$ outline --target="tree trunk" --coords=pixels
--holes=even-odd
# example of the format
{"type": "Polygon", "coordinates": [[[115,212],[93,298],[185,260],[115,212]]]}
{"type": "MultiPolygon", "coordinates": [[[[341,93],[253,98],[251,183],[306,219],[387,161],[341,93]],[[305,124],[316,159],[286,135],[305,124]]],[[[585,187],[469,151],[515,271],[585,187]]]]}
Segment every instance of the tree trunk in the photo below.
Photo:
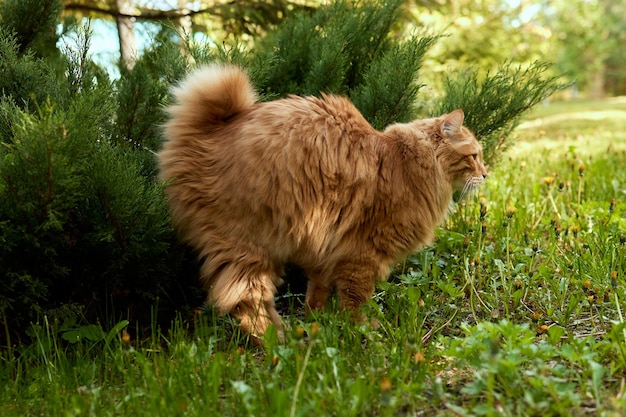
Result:
{"type": "MultiPolygon", "coordinates": [[[[120,48],[121,60],[128,70],[133,68],[137,57],[137,53],[135,45],[135,39],[134,24],[135,18],[126,16],[117,16],[116,19],[120,48]]],[[[133,11],[132,4],[132,0],[116,0],[118,9],[121,14],[131,15],[133,11]]]]}
{"type": "Polygon", "coordinates": [[[605,84],[605,79],[606,67],[603,63],[599,69],[594,72],[590,81],[589,90],[590,98],[595,99],[600,99],[606,97],[605,84]]]}
{"type": "Polygon", "coordinates": [[[189,2],[185,0],[179,0],[178,5],[179,11],[182,15],[179,20],[179,25],[178,29],[179,35],[179,45],[182,55],[185,56],[187,55],[187,51],[186,44],[191,40],[192,36],[192,20],[189,14],[189,7],[188,9],[189,2]]]}

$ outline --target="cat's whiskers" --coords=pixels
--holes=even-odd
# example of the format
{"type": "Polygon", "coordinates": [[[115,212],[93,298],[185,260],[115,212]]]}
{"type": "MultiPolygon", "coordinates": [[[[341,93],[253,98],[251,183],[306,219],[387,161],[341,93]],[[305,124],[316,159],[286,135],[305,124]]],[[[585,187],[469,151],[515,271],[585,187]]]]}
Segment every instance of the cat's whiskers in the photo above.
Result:
{"type": "Polygon", "coordinates": [[[477,189],[484,181],[482,177],[478,176],[469,177],[465,183],[463,188],[461,191],[460,200],[468,196],[472,197],[475,193],[477,189]]]}
{"type": "Polygon", "coordinates": [[[460,200],[464,199],[468,193],[469,191],[470,193],[473,188],[472,185],[472,178],[470,177],[465,183],[460,195],[460,200]]]}

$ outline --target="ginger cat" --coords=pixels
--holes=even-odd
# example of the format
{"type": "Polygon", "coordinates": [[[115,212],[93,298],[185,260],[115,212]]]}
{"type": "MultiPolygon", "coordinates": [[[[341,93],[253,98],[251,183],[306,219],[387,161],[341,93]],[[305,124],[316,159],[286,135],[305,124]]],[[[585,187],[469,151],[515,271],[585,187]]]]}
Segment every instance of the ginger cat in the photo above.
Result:
{"type": "Polygon", "coordinates": [[[436,227],[445,219],[453,191],[473,189],[482,183],[487,174],[483,161],[481,146],[472,133],[462,126],[464,115],[461,109],[439,117],[388,126],[383,132],[375,130],[347,98],[322,94],[322,98],[293,96],[270,102],[259,102],[247,74],[239,67],[223,64],[215,64],[195,70],[173,90],[177,102],[168,108],[170,116],[164,131],[167,140],[159,154],[160,178],[168,182],[167,193],[175,227],[183,240],[197,250],[202,260],[201,278],[208,292],[208,300],[223,314],[229,312],[239,319],[243,329],[260,338],[271,323],[281,329],[281,320],[274,306],[274,296],[287,261],[299,265],[308,275],[306,302],[308,309],[318,309],[324,306],[329,295],[335,290],[343,308],[355,313],[373,294],[376,281],[386,278],[391,268],[401,257],[430,243],[436,227]]]}

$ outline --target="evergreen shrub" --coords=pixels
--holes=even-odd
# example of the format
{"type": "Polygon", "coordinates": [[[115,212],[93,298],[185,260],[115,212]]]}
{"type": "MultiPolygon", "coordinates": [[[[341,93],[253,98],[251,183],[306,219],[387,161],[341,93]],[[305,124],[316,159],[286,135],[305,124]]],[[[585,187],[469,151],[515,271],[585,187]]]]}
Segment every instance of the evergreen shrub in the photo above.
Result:
{"type": "Polygon", "coordinates": [[[87,320],[108,323],[124,319],[149,327],[157,305],[170,319],[178,307],[199,303],[186,298],[193,296],[194,274],[186,249],[179,245],[171,226],[162,184],[155,180],[154,150],[160,141],[159,126],[163,120],[162,106],[167,94],[167,80],[151,71],[149,57],[138,62],[136,69],[115,84],[103,77],[103,71],[90,61],[84,48],[89,42],[79,42],[77,52],[68,55],[63,76],[59,77],[43,59],[36,58],[30,50],[21,51],[16,37],[0,26],[0,88],[0,226],[0,319],[9,331],[1,334],[22,336],[29,323],[48,313],[78,311],[87,320]],[[78,306],[74,309],[60,308],[69,304],[78,306]]]}

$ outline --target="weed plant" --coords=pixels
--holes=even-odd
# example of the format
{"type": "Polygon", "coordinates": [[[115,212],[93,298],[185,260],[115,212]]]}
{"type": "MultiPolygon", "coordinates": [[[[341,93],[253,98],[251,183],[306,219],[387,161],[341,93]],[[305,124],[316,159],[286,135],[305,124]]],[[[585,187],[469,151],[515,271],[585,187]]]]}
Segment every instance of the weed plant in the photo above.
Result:
{"type": "Polygon", "coordinates": [[[286,341],[279,342],[275,331],[268,332],[263,349],[250,344],[228,317],[217,317],[210,310],[191,319],[179,318],[168,329],[154,328],[147,340],[126,332],[128,322],[122,321],[110,329],[73,322],[49,323],[45,316],[29,330],[36,343],[2,352],[0,372],[0,406],[4,416],[46,415],[175,416],[398,416],[462,415],[467,416],[620,416],[626,413],[626,340],[624,275],[626,271],[626,140],[621,133],[626,127],[626,118],[567,121],[567,106],[560,105],[559,123],[536,123],[518,131],[519,139],[476,197],[459,203],[432,247],[402,261],[389,281],[381,284],[366,313],[376,325],[355,326],[332,309],[306,317],[300,313],[299,298],[286,296],[288,308],[286,341]],[[615,132],[604,127],[620,126],[615,132]]]}

